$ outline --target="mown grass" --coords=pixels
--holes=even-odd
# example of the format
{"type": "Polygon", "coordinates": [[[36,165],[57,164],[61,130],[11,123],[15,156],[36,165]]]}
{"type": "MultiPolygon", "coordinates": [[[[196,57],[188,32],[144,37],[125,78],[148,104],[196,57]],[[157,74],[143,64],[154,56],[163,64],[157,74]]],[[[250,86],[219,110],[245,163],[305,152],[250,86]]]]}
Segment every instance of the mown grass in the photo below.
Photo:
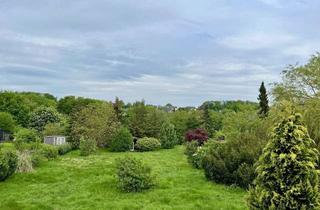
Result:
{"type": "Polygon", "coordinates": [[[168,150],[162,150],[154,152],[136,153],[113,153],[101,150],[97,154],[87,157],[80,157],[77,151],[72,152],[54,161],[47,162],[34,172],[27,174],[16,174],[4,182],[0,183],[0,209],[103,209],[208,209],[219,210],[246,209],[244,199],[246,192],[238,188],[215,184],[207,181],[204,176],[201,170],[193,169],[187,162],[186,158],[183,154],[183,147],[179,146],[174,149],[168,150]],[[146,191],[142,193],[123,193],[117,190],[114,163],[116,158],[124,157],[126,155],[131,155],[141,159],[152,167],[154,172],[157,176],[157,185],[154,189],[146,191]]]}

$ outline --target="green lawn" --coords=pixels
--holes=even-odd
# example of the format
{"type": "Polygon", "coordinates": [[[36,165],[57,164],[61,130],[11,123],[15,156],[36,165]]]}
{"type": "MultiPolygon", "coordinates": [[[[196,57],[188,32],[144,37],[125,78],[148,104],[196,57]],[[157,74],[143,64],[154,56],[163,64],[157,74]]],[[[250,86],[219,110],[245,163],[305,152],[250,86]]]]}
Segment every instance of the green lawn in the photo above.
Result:
{"type": "Polygon", "coordinates": [[[56,160],[45,163],[33,173],[25,174],[16,174],[4,182],[0,183],[0,209],[94,209],[200,209],[215,209],[217,210],[246,209],[244,199],[246,192],[238,188],[229,187],[212,183],[206,180],[202,171],[192,168],[187,162],[186,158],[183,153],[183,147],[179,146],[174,149],[142,153],[126,153],[139,158],[152,167],[157,176],[157,185],[154,189],[141,193],[123,193],[118,190],[116,186],[116,179],[114,176],[114,162],[116,158],[125,156],[125,153],[113,153],[101,150],[97,154],[87,157],[80,157],[77,151],[68,154],[56,160]]]}

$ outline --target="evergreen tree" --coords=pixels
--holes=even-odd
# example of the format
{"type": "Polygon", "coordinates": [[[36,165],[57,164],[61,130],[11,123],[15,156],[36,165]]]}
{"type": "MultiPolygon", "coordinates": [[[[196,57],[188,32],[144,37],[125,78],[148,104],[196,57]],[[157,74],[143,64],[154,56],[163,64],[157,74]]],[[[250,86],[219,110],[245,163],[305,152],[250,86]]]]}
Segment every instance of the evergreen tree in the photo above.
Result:
{"type": "Polygon", "coordinates": [[[268,98],[266,89],[264,85],[264,82],[262,82],[260,87],[259,90],[260,93],[258,98],[259,102],[260,109],[259,110],[258,114],[262,117],[268,116],[267,115],[269,111],[268,98]]]}
{"type": "Polygon", "coordinates": [[[318,174],[318,152],[314,147],[314,142],[309,136],[307,130],[300,121],[302,115],[296,114],[283,120],[274,130],[272,139],[266,146],[257,164],[257,176],[254,182],[254,188],[251,188],[249,192],[248,204],[250,209],[261,210],[267,210],[271,209],[284,210],[316,209],[319,207],[318,174]]]}
{"type": "Polygon", "coordinates": [[[114,104],[113,102],[113,107],[115,111],[117,118],[119,122],[124,123],[124,104],[125,106],[124,102],[117,97],[116,98],[114,104]]]}

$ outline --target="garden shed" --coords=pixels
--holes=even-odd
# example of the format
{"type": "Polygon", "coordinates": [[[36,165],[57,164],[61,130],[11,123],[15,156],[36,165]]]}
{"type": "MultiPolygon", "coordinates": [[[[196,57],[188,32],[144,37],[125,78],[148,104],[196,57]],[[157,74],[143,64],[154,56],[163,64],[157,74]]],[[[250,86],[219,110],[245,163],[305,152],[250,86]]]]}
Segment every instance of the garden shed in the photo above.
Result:
{"type": "Polygon", "coordinates": [[[0,142],[5,141],[9,141],[10,139],[10,134],[0,128],[0,142]]]}
{"type": "Polygon", "coordinates": [[[45,144],[56,145],[61,145],[66,143],[66,137],[64,136],[45,136],[44,138],[44,142],[45,144]]]}

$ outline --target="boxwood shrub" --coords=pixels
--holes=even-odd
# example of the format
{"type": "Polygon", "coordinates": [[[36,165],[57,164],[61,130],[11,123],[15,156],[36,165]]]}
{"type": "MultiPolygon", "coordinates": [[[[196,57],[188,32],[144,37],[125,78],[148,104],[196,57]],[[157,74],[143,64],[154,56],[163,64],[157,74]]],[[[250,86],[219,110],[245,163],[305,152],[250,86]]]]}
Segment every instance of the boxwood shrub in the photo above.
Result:
{"type": "Polygon", "coordinates": [[[135,149],[139,151],[152,151],[157,150],[161,148],[161,144],[159,140],[155,138],[154,138],[145,137],[138,140],[135,146],[135,149]]]}

